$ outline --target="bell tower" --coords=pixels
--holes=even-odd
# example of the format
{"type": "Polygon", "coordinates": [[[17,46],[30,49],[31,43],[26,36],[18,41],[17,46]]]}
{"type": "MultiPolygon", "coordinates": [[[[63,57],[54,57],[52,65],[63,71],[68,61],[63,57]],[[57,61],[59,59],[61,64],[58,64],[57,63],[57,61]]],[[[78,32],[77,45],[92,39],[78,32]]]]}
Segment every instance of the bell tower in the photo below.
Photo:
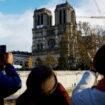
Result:
{"type": "Polygon", "coordinates": [[[66,51],[68,55],[70,54],[75,55],[75,51],[76,47],[74,46],[78,45],[75,43],[77,42],[76,39],[76,22],[75,11],[73,7],[66,1],[65,3],[56,5],[55,14],[55,25],[52,25],[52,14],[50,10],[46,8],[36,9],[35,9],[33,17],[33,25],[32,34],[33,32],[32,49],[33,63],[34,65],[37,58],[38,57],[39,57],[43,60],[45,59],[48,54],[49,53],[50,53],[57,59],[59,58],[60,54],[60,46],[61,38],[64,37],[65,37],[66,42],[69,42],[66,47],[67,47],[67,51],[66,51]],[[67,36],[69,37],[66,37],[67,36]]]}
{"type": "Polygon", "coordinates": [[[66,1],[66,3],[62,4],[56,6],[55,13],[55,25],[59,25],[70,24],[76,24],[75,12],[72,6],[66,1]]]}
{"type": "Polygon", "coordinates": [[[34,12],[34,17],[33,15],[34,21],[34,23],[33,26],[34,24],[33,28],[41,28],[47,26],[51,26],[52,24],[52,16],[51,11],[45,8],[41,8],[43,9],[36,9],[34,12]]]}

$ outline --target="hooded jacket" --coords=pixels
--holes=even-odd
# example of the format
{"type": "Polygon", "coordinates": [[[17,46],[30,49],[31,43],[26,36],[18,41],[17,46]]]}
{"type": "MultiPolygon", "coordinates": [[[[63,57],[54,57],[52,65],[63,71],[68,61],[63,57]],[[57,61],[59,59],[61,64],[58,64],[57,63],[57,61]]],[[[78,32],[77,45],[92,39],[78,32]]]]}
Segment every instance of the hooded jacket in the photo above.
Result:
{"type": "Polygon", "coordinates": [[[77,86],[74,90],[73,94],[72,95],[72,104],[75,105],[105,105],[105,79],[104,79],[100,81],[99,82],[96,86],[94,86],[96,83],[96,77],[97,77],[95,72],[91,71],[86,71],[88,72],[85,72],[81,80],[77,86]]]}

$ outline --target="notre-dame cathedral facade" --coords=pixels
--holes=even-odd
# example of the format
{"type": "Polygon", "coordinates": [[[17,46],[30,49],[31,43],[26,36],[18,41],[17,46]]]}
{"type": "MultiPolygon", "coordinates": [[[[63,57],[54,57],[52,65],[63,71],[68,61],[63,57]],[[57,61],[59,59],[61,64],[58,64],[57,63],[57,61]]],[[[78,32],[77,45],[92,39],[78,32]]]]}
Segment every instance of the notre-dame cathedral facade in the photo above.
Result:
{"type": "MultiPolygon", "coordinates": [[[[32,49],[33,61],[34,63],[37,57],[38,59],[38,57],[43,60],[48,54],[49,53],[51,53],[57,60],[60,54],[60,41],[62,36],[66,34],[64,33],[69,33],[69,34],[72,38],[73,39],[69,39],[72,43],[72,46],[68,45],[68,50],[72,49],[72,52],[75,55],[75,51],[76,41],[76,35],[75,37],[76,31],[76,26],[77,28],[76,20],[75,11],[71,5],[67,2],[66,3],[60,4],[56,6],[55,13],[55,25],[52,25],[52,14],[50,10],[45,8],[37,9],[35,9],[33,18],[34,22],[32,23],[34,23],[32,31],[33,35],[32,49]]],[[[66,38],[66,39],[68,42],[68,38],[66,38]]],[[[71,53],[71,52],[67,52],[70,53],[71,53]]]]}

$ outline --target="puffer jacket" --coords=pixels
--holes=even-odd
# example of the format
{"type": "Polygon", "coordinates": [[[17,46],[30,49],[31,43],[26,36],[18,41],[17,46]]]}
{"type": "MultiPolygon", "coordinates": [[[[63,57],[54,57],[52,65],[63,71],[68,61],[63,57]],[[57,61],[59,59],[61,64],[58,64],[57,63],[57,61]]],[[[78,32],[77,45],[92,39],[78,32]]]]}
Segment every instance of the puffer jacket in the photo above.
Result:
{"type": "Polygon", "coordinates": [[[85,72],[81,80],[77,86],[74,90],[72,97],[72,104],[75,105],[105,105],[105,79],[100,81],[99,82],[96,86],[94,86],[96,83],[96,77],[97,77],[95,72],[91,71],[86,71],[88,72],[85,72]]]}
{"type": "Polygon", "coordinates": [[[8,64],[7,66],[6,64],[5,70],[5,74],[1,69],[0,72],[0,105],[4,105],[4,103],[3,98],[4,98],[12,94],[17,91],[17,90],[21,88],[21,81],[17,73],[16,72],[15,68],[10,64],[8,64]]]}

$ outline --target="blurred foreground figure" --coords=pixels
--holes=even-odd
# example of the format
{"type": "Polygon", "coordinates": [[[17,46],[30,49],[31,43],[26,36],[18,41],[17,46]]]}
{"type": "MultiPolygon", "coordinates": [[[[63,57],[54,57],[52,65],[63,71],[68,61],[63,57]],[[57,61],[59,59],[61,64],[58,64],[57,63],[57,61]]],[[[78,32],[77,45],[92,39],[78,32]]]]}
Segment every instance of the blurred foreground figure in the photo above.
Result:
{"type": "Polygon", "coordinates": [[[1,61],[2,56],[0,56],[0,105],[4,105],[3,98],[4,98],[14,93],[20,88],[21,88],[21,81],[17,73],[16,72],[16,71],[12,64],[13,64],[13,57],[12,53],[6,53],[5,56],[5,60],[2,59],[1,61]],[[5,70],[5,74],[4,72],[5,70]]]}
{"type": "Polygon", "coordinates": [[[74,90],[72,97],[72,104],[75,105],[105,105],[105,45],[103,45],[97,52],[93,60],[93,70],[88,70],[90,71],[85,72],[82,78],[77,86],[74,90]],[[97,73],[102,74],[103,76],[103,77],[97,84],[97,73]]]}
{"type": "Polygon", "coordinates": [[[54,73],[49,67],[45,66],[38,66],[33,69],[29,75],[29,76],[26,83],[27,87],[26,91],[17,99],[16,105],[71,105],[70,99],[66,91],[63,86],[59,83],[58,82],[56,77],[54,73]]]}

